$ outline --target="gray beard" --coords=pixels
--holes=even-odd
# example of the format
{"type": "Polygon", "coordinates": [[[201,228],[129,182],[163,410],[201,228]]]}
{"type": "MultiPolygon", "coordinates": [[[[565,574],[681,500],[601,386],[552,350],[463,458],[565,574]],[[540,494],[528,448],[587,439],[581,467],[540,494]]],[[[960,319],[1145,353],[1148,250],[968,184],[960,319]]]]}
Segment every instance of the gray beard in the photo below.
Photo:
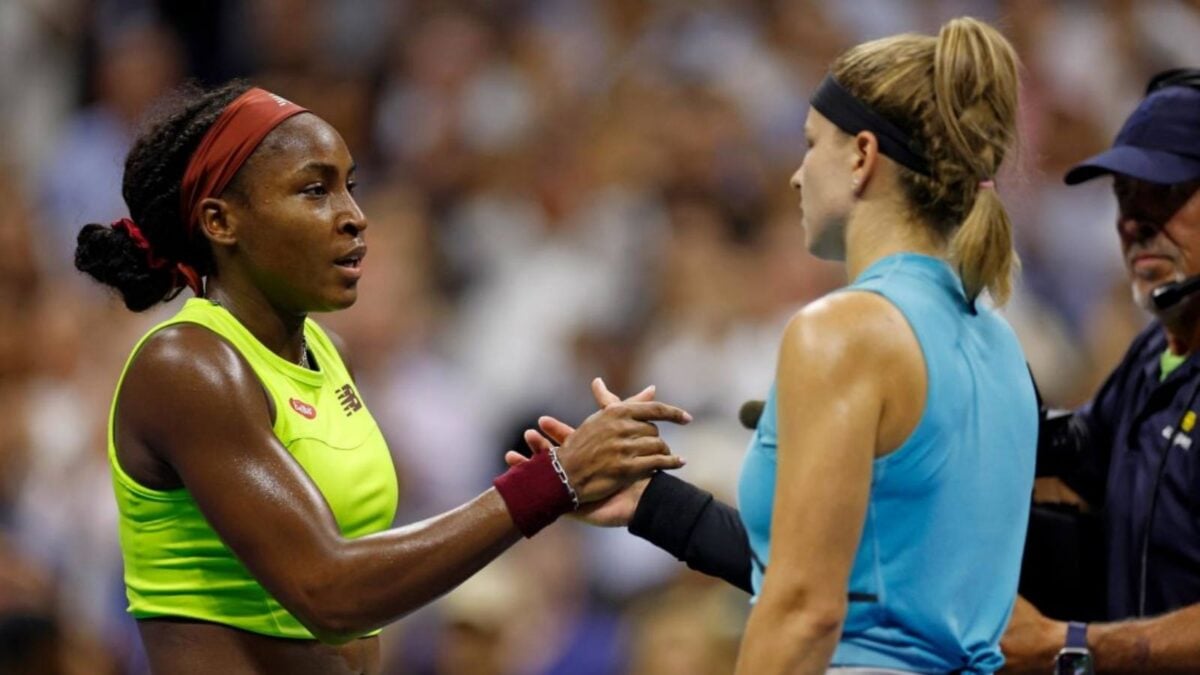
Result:
{"type": "Polygon", "coordinates": [[[1134,304],[1143,310],[1154,314],[1158,314],[1148,294],[1141,292],[1138,285],[1135,283],[1130,286],[1131,292],[1131,296],[1134,304]]]}

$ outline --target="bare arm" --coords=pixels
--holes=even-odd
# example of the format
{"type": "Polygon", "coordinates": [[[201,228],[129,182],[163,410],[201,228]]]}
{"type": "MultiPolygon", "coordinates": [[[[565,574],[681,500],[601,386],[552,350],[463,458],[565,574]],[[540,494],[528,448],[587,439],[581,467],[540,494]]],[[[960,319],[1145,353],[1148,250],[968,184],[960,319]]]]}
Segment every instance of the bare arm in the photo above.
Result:
{"type": "MultiPolygon", "coordinates": [[[[167,466],[188,490],[216,532],[261,584],[321,640],[342,641],[398,618],[455,587],[520,538],[501,496],[492,488],[462,507],[419,523],[357,539],[342,537],[329,507],[312,481],[274,436],[265,394],[252,370],[232,347],[201,327],[172,327],[152,338],[134,360],[121,391],[118,412],[118,448],[141,448],[167,466]]],[[[616,406],[590,417],[559,454],[582,501],[600,499],[627,482],[659,468],[675,468],[679,460],[665,455],[665,445],[647,433],[648,419],[686,420],[686,413],[657,402],[616,406]]]]}
{"type": "MultiPolygon", "coordinates": [[[[1092,651],[1097,673],[1133,673],[1180,674],[1200,672],[1200,603],[1156,617],[1129,621],[1091,624],[1088,628],[1088,647],[1092,651]]],[[[1066,624],[1046,617],[1023,598],[1019,598],[1002,643],[1008,673],[1045,673],[1055,655],[1065,644],[1066,624]]]]}
{"type": "Polygon", "coordinates": [[[897,309],[878,296],[846,292],[811,305],[791,320],[783,339],[776,378],[778,415],[778,464],[772,520],[770,560],[760,596],[751,614],[738,661],[738,674],[768,675],[825,673],[836,647],[847,608],[847,586],[868,503],[873,459],[882,447],[894,448],[888,436],[907,436],[889,432],[884,417],[889,388],[922,391],[924,382],[908,382],[904,376],[917,371],[924,378],[918,344],[897,309]]]}
{"type": "Polygon", "coordinates": [[[1089,647],[1093,652],[1098,673],[1195,673],[1200,671],[1200,604],[1189,606],[1155,618],[1123,622],[1091,625],[1089,629],[1089,647]]]}

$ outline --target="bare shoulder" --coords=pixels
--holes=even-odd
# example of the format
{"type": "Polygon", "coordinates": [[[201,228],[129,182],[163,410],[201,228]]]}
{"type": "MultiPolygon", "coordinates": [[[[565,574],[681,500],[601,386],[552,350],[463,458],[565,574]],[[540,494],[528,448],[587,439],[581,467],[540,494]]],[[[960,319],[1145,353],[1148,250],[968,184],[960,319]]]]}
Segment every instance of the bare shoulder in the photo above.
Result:
{"type": "Polygon", "coordinates": [[[789,322],[783,340],[784,353],[795,350],[804,355],[804,360],[818,367],[878,366],[909,356],[920,356],[920,349],[912,330],[901,311],[885,298],[875,293],[859,291],[847,291],[829,295],[811,303],[795,314],[789,322]]]}
{"type": "Polygon", "coordinates": [[[147,339],[131,362],[119,395],[122,419],[133,422],[150,438],[219,423],[232,417],[252,417],[264,413],[269,427],[271,414],[269,401],[261,382],[245,358],[228,342],[207,328],[193,324],[178,324],[162,329],[147,339]]]}
{"type": "Polygon", "coordinates": [[[853,408],[857,419],[876,419],[873,453],[880,456],[895,449],[909,436],[921,418],[927,386],[924,357],[915,334],[900,310],[882,296],[871,292],[849,291],[828,296],[811,304],[796,314],[789,323],[781,348],[777,378],[780,394],[820,415],[834,415],[838,409],[853,408]]]}
{"type": "Polygon", "coordinates": [[[178,393],[199,389],[203,391],[216,388],[234,394],[246,384],[258,385],[258,380],[249,364],[233,346],[211,330],[197,324],[176,324],[160,330],[146,340],[130,365],[127,380],[143,381],[151,385],[169,386],[178,393]]]}

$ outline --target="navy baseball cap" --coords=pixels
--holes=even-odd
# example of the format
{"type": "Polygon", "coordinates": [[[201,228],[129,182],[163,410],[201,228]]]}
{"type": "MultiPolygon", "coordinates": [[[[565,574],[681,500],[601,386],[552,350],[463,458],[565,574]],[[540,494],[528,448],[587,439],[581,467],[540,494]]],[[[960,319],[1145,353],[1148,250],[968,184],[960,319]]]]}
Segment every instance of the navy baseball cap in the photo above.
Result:
{"type": "Polygon", "coordinates": [[[1155,89],[1152,81],[1151,91],[1123,125],[1111,149],[1090,158],[1072,168],[1064,177],[1065,184],[1074,185],[1102,175],[1115,173],[1157,184],[1173,184],[1200,179],[1200,91],[1195,85],[1171,84],[1155,89]]]}

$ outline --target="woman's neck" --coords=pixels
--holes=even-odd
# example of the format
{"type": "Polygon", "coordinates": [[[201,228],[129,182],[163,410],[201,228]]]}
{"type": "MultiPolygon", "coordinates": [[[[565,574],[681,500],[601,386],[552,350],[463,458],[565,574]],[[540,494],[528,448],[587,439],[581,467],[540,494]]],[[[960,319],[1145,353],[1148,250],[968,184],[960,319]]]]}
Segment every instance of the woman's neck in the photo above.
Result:
{"type": "Polygon", "coordinates": [[[877,201],[863,201],[852,213],[846,227],[846,260],[848,279],[853,280],[874,263],[888,256],[900,253],[915,253],[944,258],[947,253],[947,246],[930,226],[908,215],[906,208],[896,204],[877,201]]]}
{"type": "Polygon", "coordinates": [[[234,316],[251,334],[270,350],[285,359],[294,362],[300,359],[303,349],[303,330],[305,315],[301,313],[288,313],[271,304],[261,291],[252,285],[238,283],[213,275],[208,277],[205,289],[205,298],[222,306],[234,316]]]}

